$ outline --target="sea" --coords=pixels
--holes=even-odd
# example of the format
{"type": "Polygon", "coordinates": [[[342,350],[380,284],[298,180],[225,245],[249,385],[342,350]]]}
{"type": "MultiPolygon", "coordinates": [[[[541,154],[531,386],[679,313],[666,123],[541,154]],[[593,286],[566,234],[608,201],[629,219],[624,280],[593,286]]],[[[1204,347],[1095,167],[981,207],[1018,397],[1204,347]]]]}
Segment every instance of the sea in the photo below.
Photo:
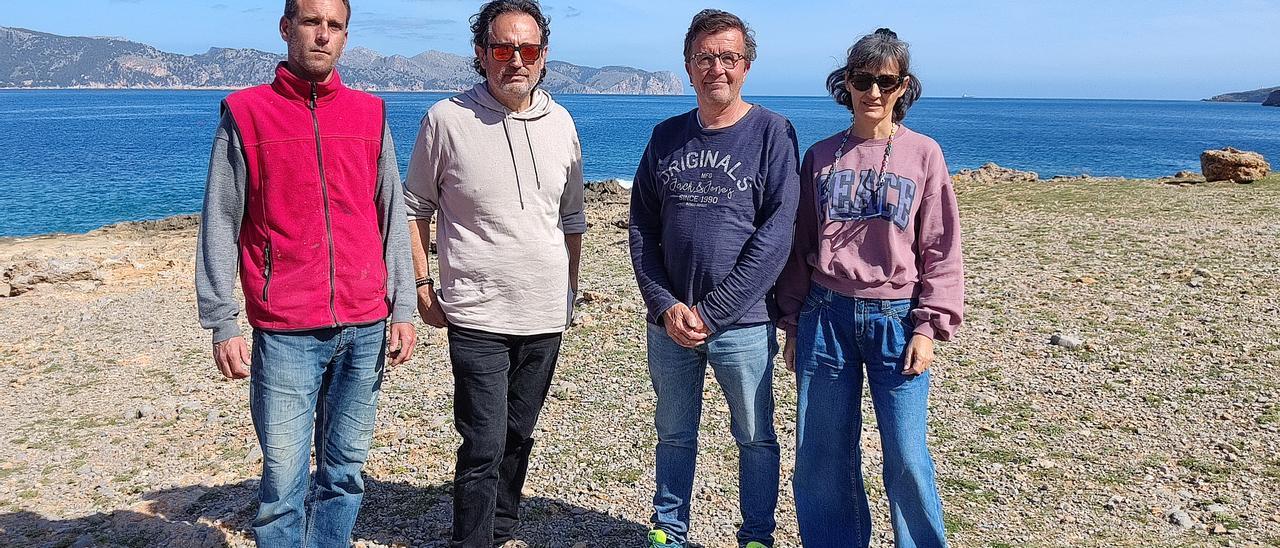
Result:
{"type": "MultiPolygon", "coordinates": [[[[0,90],[0,225],[0,237],[82,232],[120,221],[153,219],[200,210],[210,147],[225,91],[90,90],[0,90]]],[[[912,107],[904,124],[939,141],[952,171],[994,162],[1006,167],[1039,172],[1042,177],[1083,175],[1146,178],[1169,176],[1181,170],[1199,171],[1199,154],[1204,150],[1228,146],[1260,152],[1280,169],[1280,109],[1245,104],[1169,101],[944,98],[925,97],[912,107]]],[[[562,95],[555,98],[574,115],[583,148],[585,177],[589,180],[631,179],[652,127],[661,120],[695,108],[693,96],[630,96],[562,95]]],[[[849,113],[829,98],[759,96],[747,100],[787,116],[796,128],[802,149],[849,126],[849,113]]],[[[423,114],[432,103],[448,97],[449,93],[383,93],[403,175],[423,114]]]]}

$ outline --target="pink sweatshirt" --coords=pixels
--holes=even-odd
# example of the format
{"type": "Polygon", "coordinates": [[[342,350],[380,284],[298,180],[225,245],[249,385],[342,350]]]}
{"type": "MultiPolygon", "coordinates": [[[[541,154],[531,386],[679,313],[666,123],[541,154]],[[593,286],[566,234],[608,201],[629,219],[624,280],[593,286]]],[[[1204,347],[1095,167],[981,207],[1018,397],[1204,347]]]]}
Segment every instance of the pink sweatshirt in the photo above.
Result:
{"type": "Polygon", "coordinates": [[[918,304],[912,311],[916,332],[939,340],[949,340],[963,320],[964,286],[959,217],[955,194],[940,146],[933,140],[901,125],[893,139],[893,150],[883,177],[878,177],[888,139],[862,140],[851,136],[838,163],[834,157],[844,132],[815,143],[806,153],[802,163],[799,202],[792,254],[777,284],[776,293],[781,316],[778,324],[790,335],[794,335],[799,312],[814,282],[848,297],[875,299],[917,299],[918,304]]]}

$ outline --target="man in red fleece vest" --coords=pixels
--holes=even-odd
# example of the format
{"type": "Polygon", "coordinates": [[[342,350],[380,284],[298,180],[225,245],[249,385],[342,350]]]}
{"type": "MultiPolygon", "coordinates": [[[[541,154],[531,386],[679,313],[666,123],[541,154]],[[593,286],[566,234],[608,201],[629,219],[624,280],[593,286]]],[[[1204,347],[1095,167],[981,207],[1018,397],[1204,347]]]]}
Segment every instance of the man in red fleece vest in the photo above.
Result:
{"type": "Polygon", "coordinates": [[[250,378],[250,410],[264,459],[258,513],[252,525],[259,546],[348,546],[364,490],[361,472],[373,437],[376,404],[387,355],[394,366],[409,359],[415,343],[412,315],[416,300],[401,185],[382,100],[345,87],[335,67],[345,45],[350,14],[349,0],[287,0],[279,31],[288,45],[288,59],[277,67],[274,82],[231,94],[223,103],[221,123],[214,140],[197,251],[196,285],[202,326],[213,331],[213,349],[218,369],[229,379],[250,378]],[[252,355],[239,329],[235,282],[237,271],[244,293],[245,311],[253,331],[252,355]],[[312,439],[315,443],[316,476],[309,478],[312,439]]]}

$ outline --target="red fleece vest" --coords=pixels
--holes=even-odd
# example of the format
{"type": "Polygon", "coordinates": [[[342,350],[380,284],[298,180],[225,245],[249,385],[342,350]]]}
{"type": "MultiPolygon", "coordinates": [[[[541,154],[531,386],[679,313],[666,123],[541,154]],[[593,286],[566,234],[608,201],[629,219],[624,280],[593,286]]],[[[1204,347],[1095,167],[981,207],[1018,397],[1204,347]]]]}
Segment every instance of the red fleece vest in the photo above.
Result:
{"type": "Polygon", "coordinates": [[[328,83],[312,84],[289,72],[283,63],[277,67],[275,82],[232,93],[223,104],[230,111],[243,141],[248,173],[246,209],[240,233],[240,274],[250,324],[263,330],[292,331],[370,323],[385,319],[389,314],[381,214],[375,200],[384,123],[384,107],[380,98],[344,87],[336,70],[328,83]]]}

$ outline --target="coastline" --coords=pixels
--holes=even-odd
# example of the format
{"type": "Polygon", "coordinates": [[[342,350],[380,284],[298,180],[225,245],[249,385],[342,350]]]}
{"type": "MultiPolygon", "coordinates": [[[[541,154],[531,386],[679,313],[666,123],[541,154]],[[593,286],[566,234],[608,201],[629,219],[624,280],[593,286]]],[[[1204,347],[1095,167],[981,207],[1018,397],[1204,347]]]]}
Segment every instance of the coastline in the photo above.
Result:
{"type": "MultiPolygon", "coordinates": [[[[1217,100],[1210,98],[1113,98],[1091,97],[1010,97],[988,96],[952,96],[926,95],[920,100],[1010,101],[1123,102],[1196,103],[1260,105],[1261,101],[1217,100]]],[[[0,86],[0,91],[236,91],[250,86],[236,87],[222,86],[15,86],[0,86]]],[[[367,88],[352,84],[352,89],[373,93],[459,93],[466,89],[419,89],[397,88],[367,88]]],[[[599,93],[555,93],[554,95],[606,96],[613,97],[692,97],[691,93],[653,94],[611,93],[601,92],[599,93]]],[[[743,96],[749,100],[755,98],[828,98],[827,94],[754,94],[748,93],[743,96]]]]}
{"type": "MultiPolygon", "coordinates": [[[[1058,181],[1075,180],[1099,183],[1132,182],[1154,182],[1178,185],[1203,183],[1202,178],[1181,179],[1174,176],[1153,179],[1115,176],[1095,176],[1084,174],[1073,176],[1056,176],[1042,180],[1036,172],[1008,169],[991,163],[975,169],[961,169],[951,173],[952,177],[961,181],[979,179],[985,182],[1010,179],[1029,180],[1044,184],[1058,181]]],[[[50,232],[22,235],[0,235],[0,245],[22,240],[68,236],[90,235],[100,231],[121,230],[130,230],[154,226],[174,226],[174,223],[198,222],[199,211],[175,213],[155,218],[113,221],[81,232],[50,232]]],[[[626,196],[619,196],[623,192],[629,192],[631,180],[622,178],[586,181],[587,191],[587,207],[592,207],[593,195],[597,195],[603,200],[616,203],[618,199],[626,200],[626,196]],[[611,183],[622,183],[620,189],[605,189],[611,183]]]]}

